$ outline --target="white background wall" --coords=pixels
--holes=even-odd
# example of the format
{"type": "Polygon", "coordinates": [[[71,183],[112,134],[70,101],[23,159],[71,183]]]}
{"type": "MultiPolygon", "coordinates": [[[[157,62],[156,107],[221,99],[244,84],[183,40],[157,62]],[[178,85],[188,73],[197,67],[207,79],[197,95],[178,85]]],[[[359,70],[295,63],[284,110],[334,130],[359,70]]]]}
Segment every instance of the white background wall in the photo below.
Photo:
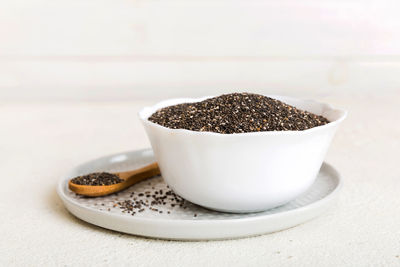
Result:
{"type": "Polygon", "coordinates": [[[128,100],[142,98],[216,94],[233,90],[292,94],[297,95],[323,95],[338,91],[379,91],[400,90],[400,1],[358,0],[322,0],[284,1],[272,0],[259,1],[233,0],[198,1],[190,0],[41,0],[0,0],[0,101],[105,100],[128,100]]]}

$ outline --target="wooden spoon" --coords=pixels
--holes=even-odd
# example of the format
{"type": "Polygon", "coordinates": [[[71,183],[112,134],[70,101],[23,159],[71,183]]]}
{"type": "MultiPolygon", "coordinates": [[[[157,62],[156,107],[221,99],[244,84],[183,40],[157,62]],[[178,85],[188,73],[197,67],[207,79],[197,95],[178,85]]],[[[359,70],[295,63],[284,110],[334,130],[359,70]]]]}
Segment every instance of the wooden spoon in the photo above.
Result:
{"type": "Polygon", "coordinates": [[[70,190],[80,195],[95,197],[99,196],[103,196],[117,192],[127,188],[127,187],[151,177],[161,174],[157,163],[153,163],[140,168],[135,170],[123,172],[114,173],[112,174],[118,175],[120,179],[125,181],[116,184],[108,185],[80,185],[72,183],[70,179],[68,185],[70,190]]]}

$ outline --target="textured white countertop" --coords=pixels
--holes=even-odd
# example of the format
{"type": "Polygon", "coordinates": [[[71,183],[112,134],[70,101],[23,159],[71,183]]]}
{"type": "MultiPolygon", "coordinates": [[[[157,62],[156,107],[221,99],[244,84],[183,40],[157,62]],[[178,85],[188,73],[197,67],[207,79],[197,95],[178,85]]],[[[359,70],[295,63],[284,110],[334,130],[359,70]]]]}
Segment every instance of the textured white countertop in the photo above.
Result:
{"type": "Polygon", "coordinates": [[[399,159],[400,143],[399,109],[400,92],[394,92],[384,95],[341,94],[318,99],[349,110],[349,116],[337,133],[326,160],[337,168],[344,178],[344,186],[336,207],[314,220],[290,229],[272,234],[236,240],[197,242],[164,241],[131,236],[93,226],[74,217],[66,211],[56,193],[55,187],[60,177],[77,164],[103,155],[149,147],[149,143],[136,115],[139,108],[155,101],[96,103],[4,103],[0,105],[0,162],[2,174],[0,192],[0,266],[101,266],[105,265],[126,266],[346,266],[400,266],[400,163],[399,159]]]}

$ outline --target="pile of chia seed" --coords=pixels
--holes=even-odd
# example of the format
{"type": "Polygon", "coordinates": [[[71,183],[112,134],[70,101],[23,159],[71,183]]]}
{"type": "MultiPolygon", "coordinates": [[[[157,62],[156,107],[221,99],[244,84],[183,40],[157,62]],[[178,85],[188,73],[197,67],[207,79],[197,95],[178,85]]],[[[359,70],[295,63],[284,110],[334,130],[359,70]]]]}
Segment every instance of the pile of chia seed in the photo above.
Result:
{"type": "Polygon", "coordinates": [[[124,180],[120,179],[117,175],[105,172],[98,172],[94,173],[91,173],[87,175],[79,176],[72,179],[71,180],[72,183],[79,185],[100,186],[107,185],[111,185],[123,182],[124,180]]]}
{"type": "Polygon", "coordinates": [[[225,134],[271,131],[300,131],[327,124],[329,121],[324,117],[293,107],[278,100],[261,95],[248,93],[234,93],[220,96],[193,103],[185,103],[166,107],[157,111],[149,117],[150,121],[168,128],[177,129],[185,129],[195,131],[215,132],[225,134]]]}

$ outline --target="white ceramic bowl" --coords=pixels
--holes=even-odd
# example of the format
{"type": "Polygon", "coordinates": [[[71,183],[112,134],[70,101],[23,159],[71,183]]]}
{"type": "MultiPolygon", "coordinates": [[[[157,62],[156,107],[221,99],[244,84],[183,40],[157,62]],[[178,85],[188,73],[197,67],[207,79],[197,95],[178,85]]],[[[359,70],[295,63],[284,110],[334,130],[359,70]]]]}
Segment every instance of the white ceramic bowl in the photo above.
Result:
{"type": "Polygon", "coordinates": [[[333,108],[329,105],[308,100],[302,100],[279,96],[269,96],[301,109],[326,117],[331,122],[325,125],[302,131],[278,131],[229,134],[223,134],[208,132],[199,132],[182,129],[170,129],[149,121],[148,118],[158,109],[175,104],[201,101],[211,97],[206,97],[195,99],[172,99],[161,102],[151,107],[145,107],[139,112],[139,116],[143,123],[150,141],[164,179],[169,186],[178,194],[189,201],[208,208],[228,212],[252,212],[265,210],[282,205],[294,199],[307,190],[313,183],[323,162],[326,153],[337,128],[346,115],[345,111],[333,108]]]}

